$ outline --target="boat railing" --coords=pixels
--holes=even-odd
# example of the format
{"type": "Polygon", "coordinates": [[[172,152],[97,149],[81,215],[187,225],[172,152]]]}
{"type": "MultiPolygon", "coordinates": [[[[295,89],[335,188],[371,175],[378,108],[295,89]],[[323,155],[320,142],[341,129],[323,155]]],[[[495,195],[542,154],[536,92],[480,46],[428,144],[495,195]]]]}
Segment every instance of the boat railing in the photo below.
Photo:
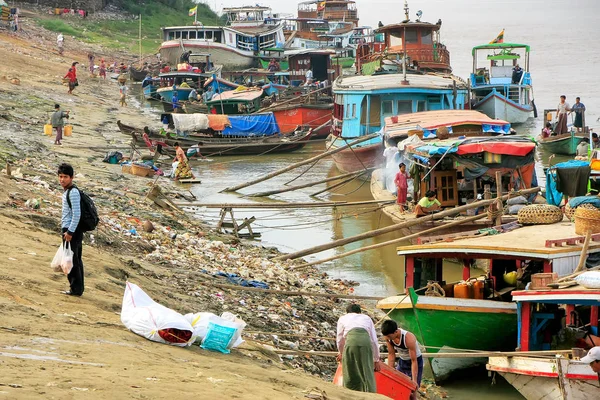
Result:
{"type": "Polygon", "coordinates": [[[434,48],[432,49],[407,49],[406,53],[410,59],[419,62],[431,62],[445,64],[450,65],[450,55],[449,51],[445,48],[434,48]]]}
{"type": "Polygon", "coordinates": [[[351,20],[358,19],[358,14],[356,10],[326,10],[323,14],[322,18],[329,20],[351,20]]]}

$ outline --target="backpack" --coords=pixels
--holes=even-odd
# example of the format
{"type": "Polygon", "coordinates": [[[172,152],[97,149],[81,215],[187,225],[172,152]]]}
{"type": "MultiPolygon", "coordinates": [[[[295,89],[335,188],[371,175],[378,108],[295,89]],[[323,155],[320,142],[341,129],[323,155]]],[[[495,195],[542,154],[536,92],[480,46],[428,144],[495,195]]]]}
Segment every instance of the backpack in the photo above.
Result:
{"type": "Polygon", "coordinates": [[[86,232],[94,230],[97,226],[99,221],[98,213],[95,205],[92,199],[85,193],[80,189],[75,186],[73,186],[67,190],[67,201],[70,208],[72,208],[69,196],[70,196],[70,192],[74,187],[79,191],[81,200],[80,206],[81,210],[81,215],[78,227],[82,232],[86,232]]]}

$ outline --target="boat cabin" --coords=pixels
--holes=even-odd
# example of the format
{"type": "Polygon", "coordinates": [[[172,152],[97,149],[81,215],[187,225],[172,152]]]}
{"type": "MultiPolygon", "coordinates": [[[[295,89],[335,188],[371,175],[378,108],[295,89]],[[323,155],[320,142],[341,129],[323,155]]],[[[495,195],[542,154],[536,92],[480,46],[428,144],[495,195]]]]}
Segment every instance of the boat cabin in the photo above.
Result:
{"type": "Polygon", "coordinates": [[[226,17],[227,23],[229,26],[242,29],[255,27],[263,25],[271,19],[267,15],[272,10],[268,7],[254,6],[256,7],[241,7],[223,8],[223,13],[226,17]]]}
{"type": "Polygon", "coordinates": [[[472,104],[476,104],[494,91],[518,104],[528,104],[532,81],[529,69],[529,55],[530,49],[529,45],[510,43],[496,43],[477,46],[472,49],[473,63],[473,70],[470,76],[471,86],[473,90],[472,104]],[[520,73],[514,70],[517,64],[521,69],[520,73]]]}
{"type": "Polygon", "coordinates": [[[211,101],[207,101],[206,104],[209,109],[214,108],[218,114],[250,114],[260,110],[261,98],[263,95],[263,89],[254,88],[249,90],[241,91],[234,90],[226,91],[222,93],[214,95],[211,101]]]}
{"type": "Polygon", "coordinates": [[[397,74],[385,74],[369,76],[362,75],[356,76],[339,76],[333,84],[334,100],[333,129],[332,133],[337,136],[352,137],[362,136],[381,131],[385,124],[385,118],[404,114],[436,110],[463,109],[468,97],[467,85],[462,82],[445,77],[430,75],[410,75],[407,81],[403,82],[402,76],[397,74]]]}
{"type": "Polygon", "coordinates": [[[306,81],[306,74],[309,69],[313,74],[313,82],[322,82],[324,81],[333,82],[337,76],[335,70],[332,65],[331,57],[336,55],[334,50],[320,49],[309,49],[305,50],[293,50],[285,53],[288,57],[289,67],[290,81],[292,85],[298,85],[306,81]]]}
{"type": "Polygon", "coordinates": [[[358,14],[355,1],[341,0],[313,0],[299,3],[298,8],[298,18],[315,19],[320,19],[328,21],[347,21],[352,23],[352,27],[356,27],[358,24],[358,14]]]}

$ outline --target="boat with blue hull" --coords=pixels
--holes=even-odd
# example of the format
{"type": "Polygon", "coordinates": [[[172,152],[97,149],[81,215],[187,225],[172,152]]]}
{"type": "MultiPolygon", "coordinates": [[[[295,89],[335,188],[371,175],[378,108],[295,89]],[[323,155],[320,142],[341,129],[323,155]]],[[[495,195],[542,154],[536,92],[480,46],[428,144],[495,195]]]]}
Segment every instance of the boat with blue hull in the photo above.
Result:
{"type": "Polygon", "coordinates": [[[473,71],[470,76],[471,96],[471,108],[483,112],[491,118],[505,120],[513,124],[523,123],[536,114],[531,75],[529,69],[529,62],[530,46],[524,44],[508,43],[494,43],[474,47],[472,51],[473,61],[473,71]]]}
{"type": "MultiPolygon", "coordinates": [[[[342,147],[359,137],[382,131],[386,118],[403,114],[425,111],[463,109],[468,100],[468,88],[466,83],[458,78],[450,75],[445,76],[429,74],[412,74],[404,77],[399,74],[384,74],[368,76],[340,76],[333,83],[334,103],[334,111],[332,121],[332,133],[328,139],[327,148],[342,147]]],[[[383,132],[380,136],[341,151],[332,156],[338,169],[344,172],[354,172],[379,165],[383,152],[383,132]]]]}

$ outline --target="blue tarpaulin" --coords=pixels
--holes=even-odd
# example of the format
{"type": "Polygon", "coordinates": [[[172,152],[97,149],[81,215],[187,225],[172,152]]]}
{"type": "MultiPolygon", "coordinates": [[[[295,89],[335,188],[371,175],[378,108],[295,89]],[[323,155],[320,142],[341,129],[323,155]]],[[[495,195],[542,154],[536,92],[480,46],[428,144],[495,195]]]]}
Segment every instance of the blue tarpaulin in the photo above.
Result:
{"type": "Polygon", "coordinates": [[[458,149],[458,146],[439,146],[429,145],[425,145],[417,148],[416,150],[420,152],[425,152],[429,154],[430,156],[435,155],[442,155],[446,153],[456,153],[458,149]]]}
{"type": "Polygon", "coordinates": [[[224,136],[267,136],[274,135],[279,133],[279,128],[273,113],[265,113],[263,114],[241,115],[230,115],[229,120],[232,126],[226,127],[222,134],[224,136]]]}

